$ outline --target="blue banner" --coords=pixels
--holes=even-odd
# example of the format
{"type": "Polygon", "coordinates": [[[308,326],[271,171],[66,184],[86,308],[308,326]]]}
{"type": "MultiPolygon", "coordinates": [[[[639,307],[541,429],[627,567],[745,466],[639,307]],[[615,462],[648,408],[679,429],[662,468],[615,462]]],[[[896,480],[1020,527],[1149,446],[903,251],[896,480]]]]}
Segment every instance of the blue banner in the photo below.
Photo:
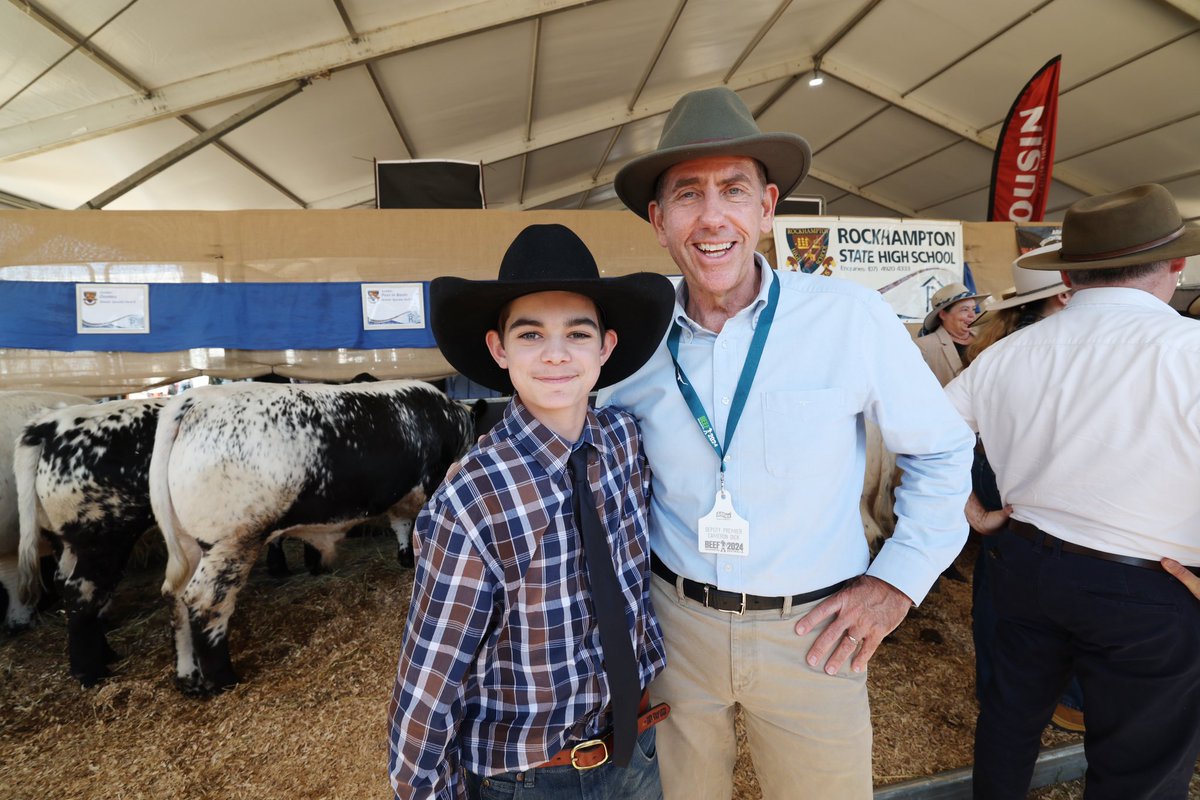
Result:
{"type": "MultiPolygon", "coordinates": [[[[421,329],[363,330],[361,283],[209,283],[149,284],[149,334],[77,334],[75,283],[0,281],[0,348],[24,348],[67,351],[93,350],[101,351],[163,352],[200,348],[267,350],[296,349],[329,349],[436,348],[428,323],[421,329]]],[[[428,283],[422,283],[425,309],[429,308],[428,283]]]]}

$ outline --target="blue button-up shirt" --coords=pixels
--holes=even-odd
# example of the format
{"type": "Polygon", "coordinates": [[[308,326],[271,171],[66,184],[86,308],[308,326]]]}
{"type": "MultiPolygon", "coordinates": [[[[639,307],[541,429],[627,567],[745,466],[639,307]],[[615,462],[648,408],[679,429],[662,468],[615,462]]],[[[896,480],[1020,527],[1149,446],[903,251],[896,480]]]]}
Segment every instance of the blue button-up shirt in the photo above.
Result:
{"type": "Polygon", "coordinates": [[[712,509],[719,482],[718,456],[704,437],[678,389],[665,340],[639,373],[600,394],[600,402],[631,411],[641,424],[646,452],[656,477],[650,516],[650,547],[674,572],[731,591],[778,597],[814,590],[866,572],[891,584],[918,604],[965,543],[967,524],[964,515],[974,437],[955,412],[907,332],[878,293],[846,281],[796,273],[776,273],[759,257],[762,279],[757,297],[713,334],[686,315],[686,283],[678,288],[673,324],[681,326],[679,362],[704,405],[721,442],[737,383],[772,280],[781,281],[780,304],[744,411],[726,456],[726,483],[736,511],[750,523],[748,556],[701,554],[697,520],[712,509]],[[905,476],[896,493],[897,528],[871,564],[859,510],[865,463],[864,418],[878,425],[905,476]]]}

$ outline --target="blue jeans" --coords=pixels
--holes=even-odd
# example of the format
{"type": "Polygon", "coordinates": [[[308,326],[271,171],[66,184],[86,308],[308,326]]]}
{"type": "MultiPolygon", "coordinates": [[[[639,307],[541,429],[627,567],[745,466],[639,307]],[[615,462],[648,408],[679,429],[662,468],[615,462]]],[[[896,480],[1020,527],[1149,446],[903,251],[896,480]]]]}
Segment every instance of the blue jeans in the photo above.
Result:
{"type": "Polygon", "coordinates": [[[623,800],[661,800],[662,796],[656,747],[655,728],[650,728],[638,738],[629,766],[622,768],[608,763],[594,769],[580,771],[569,765],[549,768],[532,769],[517,773],[505,773],[484,778],[471,772],[466,773],[467,796],[472,800],[609,800],[614,797],[623,800]]]}

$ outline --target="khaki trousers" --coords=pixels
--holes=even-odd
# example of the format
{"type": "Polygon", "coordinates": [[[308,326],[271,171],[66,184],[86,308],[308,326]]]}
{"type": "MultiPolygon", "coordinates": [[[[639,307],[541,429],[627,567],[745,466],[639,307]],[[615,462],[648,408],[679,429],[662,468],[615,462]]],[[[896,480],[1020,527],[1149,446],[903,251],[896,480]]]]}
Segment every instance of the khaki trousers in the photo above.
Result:
{"type": "Polygon", "coordinates": [[[659,759],[665,800],[729,800],[732,796],[732,774],[738,750],[734,727],[735,704],[742,707],[750,751],[764,800],[859,800],[872,796],[872,739],[865,673],[855,674],[849,670],[849,658],[838,674],[833,677],[807,664],[804,657],[821,629],[801,638],[794,633],[794,622],[817,602],[778,611],[759,611],[737,616],[710,609],[683,597],[670,583],[652,576],[652,600],[666,638],[667,668],[650,686],[651,702],[668,702],[672,708],[669,718],[658,726],[659,759]]]}

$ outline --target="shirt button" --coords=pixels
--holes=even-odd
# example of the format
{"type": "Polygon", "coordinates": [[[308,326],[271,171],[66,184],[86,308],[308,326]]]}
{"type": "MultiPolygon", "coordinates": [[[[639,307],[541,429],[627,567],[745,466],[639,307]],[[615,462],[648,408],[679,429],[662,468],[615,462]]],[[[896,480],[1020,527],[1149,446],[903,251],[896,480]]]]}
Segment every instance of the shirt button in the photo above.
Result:
{"type": "Polygon", "coordinates": [[[722,402],[725,406],[730,404],[730,399],[729,397],[726,397],[722,398],[722,402]]]}
{"type": "Polygon", "coordinates": [[[727,456],[724,456],[723,460],[725,463],[729,463],[731,459],[729,455],[725,455],[727,456]]]}
{"type": "Polygon", "coordinates": [[[728,573],[732,571],[732,566],[729,564],[725,564],[723,568],[724,571],[728,573]]]}

